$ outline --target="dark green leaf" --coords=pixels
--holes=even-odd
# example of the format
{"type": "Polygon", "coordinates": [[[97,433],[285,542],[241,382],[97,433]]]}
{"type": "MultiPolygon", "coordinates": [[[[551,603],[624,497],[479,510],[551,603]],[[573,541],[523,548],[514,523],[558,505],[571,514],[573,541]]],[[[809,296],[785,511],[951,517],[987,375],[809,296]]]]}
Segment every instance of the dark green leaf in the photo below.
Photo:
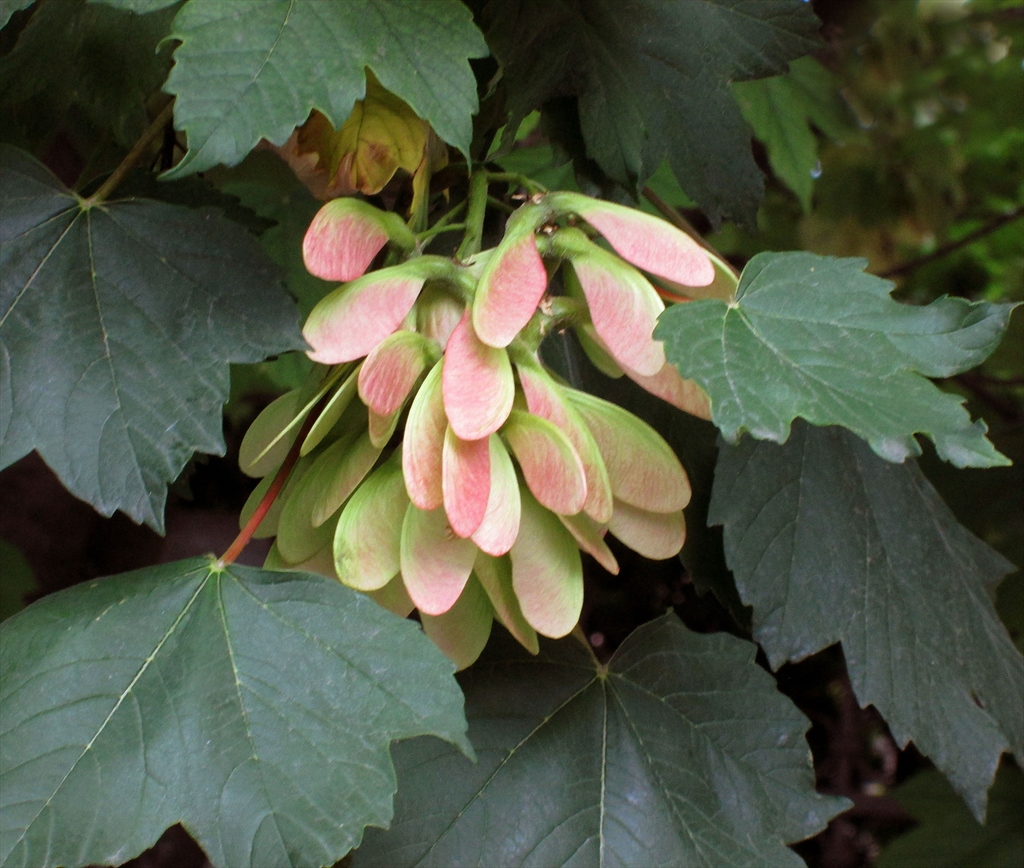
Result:
{"type": "Polygon", "coordinates": [[[0,809],[0,865],[34,867],[121,863],[153,844],[166,827],[180,821],[200,843],[214,864],[233,868],[332,864],[360,841],[364,825],[388,823],[396,780],[387,749],[391,740],[430,732],[468,749],[460,695],[452,675],[453,667],[410,621],[401,620],[333,580],[304,573],[275,573],[195,559],[89,583],[48,597],[8,621],[0,632],[0,809]]]}
{"type": "Polygon", "coordinates": [[[813,58],[802,58],[793,62],[787,74],[751,81],[734,83],[733,90],[745,118],[751,125],[757,138],[765,145],[773,172],[799,197],[805,211],[809,210],[811,193],[815,172],[821,172],[818,160],[818,143],[812,125],[833,138],[842,138],[849,130],[851,120],[839,96],[837,82],[827,70],[813,58]]]}
{"type": "Polygon", "coordinates": [[[892,793],[893,797],[921,822],[919,827],[900,837],[884,848],[876,864],[878,868],[1018,868],[1024,861],[1024,773],[1009,764],[1003,764],[989,795],[988,817],[984,827],[978,823],[938,771],[928,770],[916,775],[892,793]]]}
{"type": "Polygon", "coordinates": [[[591,0],[583,4],[561,0],[493,0],[485,14],[489,43],[502,64],[514,132],[522,118],[553,96],[578,95],[579,117],[588,152],[608,175],[638,190],[666,158],[688,194],[700,203],[714,223],[723,216],[753,221],[764,184],[750,150],[750,132],[731,94],[728,83],[783,72],[788,62],[817,48],[818,21],[808,5],[797,0],[762,0],[756,3],[728,0],[668,3],[657,0],[591,0]]]}
{"type": "Polygon", "coordinates": [[[149,124],[145,103],[158,89],[170,68],[171,51],[169,45],[157,51],[158,43],[167,35],[173,15],[173,9],[151,15],[140,15],[78,0],[41,3],[17,41],[14,49],[0,61],[0,102],[18,107],[17,114],[34,142],[49,135],[57,128],[66,125],[73,115],[99,130],[111,131],[118,144],[129,148],[149,124]]]}
{"type": "Polygon", "coordinates": [[[542,642],[540,655],[533,658],[502,634],[463,678],[472,741],[480,759],[475,766],[436,740],[420,739],[395,748],[400,783],[391,831],[371,831],[355,858],[355,866],[456,865],[801,865],[784,843],[813,834],[847,803],[815,794],[805,733],[808,722],[775,688],[771,678],[753,662],[754,646],[725,634],[701,635],[688,631],[674,615],[667,615],[638,629],[621,646],[605,670],[576,641],[542,642]]]}
{"type": "Polygon", "coordinates": [[[36,448],[69,489],[107,515],[117,509],[160,529],[167,483],[176,477],[194,450],[222,454],[221,407],[228,395],[228,361],[251,362],[301,344],[294,305],[279,286],[276,271],[252,236],[210,211],[196,211],[142,199],[110,202],[89,209],[42,166],[26,154],[4,146],[0,151],[2,199],[0,277],[0,466],[6,466],[36,448]]]}
{"type": "Polygon", "coordinates": [[[484,56],[488,50],[466,7],[457,0],[349,0],[325,3],[320,0],[250,0],[244,4],[189,1],[174,20],[172,36],[182,41],[165,88],[178,96],[175,106],[175,125],[188,133],[189,152],[170,175],[203,171],[219,163],[236,165],[263,137],[280,146],[316,107],[339,128],[365,93],[365,67],[369,67],[383,86],[401,98],[446,141],[467,152],[471,137],[471,117],[477,108],[476,84],[467,58],[484,56]]]}
{"type": "Polygon", "coordinates": [[[182,0],[88,0],[92,3],[100,3],[120,9],[127,10],[141,14],[159,10],[182,2],[182,0]]]}
{"type": "Polygon", "coordinates": [[[878,455],[896,462],[921,452],[914,433],[923,433],[935,442],[940,457],[958,466],[991,466],[1009,463],[986,438],[986,425],[980,420],[972,422],[959,397],[941,391],[925,377],[946,377],[977,365],[992,352],[1005,331],[1012,306],[944,297],[923,308],[900,304],[890,298],[891,283],[864,272],[865,260],[832,258],[799,252],[757,254],[743,271],[734,303],[707,299],[670,307],[662,316],[654,336],[664,341],[667,357],[684,375],[697,381],[711,397],[713,420],[730,442],[746,429],[758,438],[785,442],[793,420],[799,416],[817,425],[842,425],[867,440],[878,455]]]}
{"type": "Polygon", "coordinates": [[[840,640],[858,702],[878,708],[900,746],[911,740],[937,764],[979,817],[984,813],[985,795],[1004,749],[1024,760],[1024,661],[995,612],[987,589],[1013,566],[958,524],[912,461],[899,466],[880,460],[857,438],[842,429],[819,429],[800,423],[785,446],[748,439],[720,451],[709,520],[724,525],[726,554],[743,600],[753,606],[754,634],[774,667],[803,658],[840,640]]]}
{"type": "Polygon", "coordinates": [[[26,607],[25,597],[30,593],[39,590],[30,566],[20,550],[5,540],[0,540],[0,621],[4,620],[26,607]]]}

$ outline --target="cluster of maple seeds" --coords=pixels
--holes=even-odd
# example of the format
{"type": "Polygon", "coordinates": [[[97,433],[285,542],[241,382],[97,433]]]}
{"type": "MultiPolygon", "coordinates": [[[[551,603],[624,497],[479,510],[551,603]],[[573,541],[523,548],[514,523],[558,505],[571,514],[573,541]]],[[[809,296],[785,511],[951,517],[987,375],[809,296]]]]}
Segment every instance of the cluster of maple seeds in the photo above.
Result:
{"type": "Polygon", "coordinates": [[[558,638],[571,631],[579,617],[583,596],[581,549],[614,574],[619,568],[604,539],[607,531],[644,556],[661,559],[677,555],[686,537],[682,510],[691,496],[686,474],[670,447],[651,427],[621,407],[562,384],[540,361],[539,344],[550,328],[572,327],[596,367],[613,377],[625,375],[681,409],[708,418],[707,397],[668,363],[652,332],[665,302],[640,269],[679,286],[708,286],[716,276],[710,258],[688,235],[645,213],[573,193],[549,193],[535,197],[510,217],[501,244],[464,262],[418,253],[415,237],[398,217],[351,198],[325,204],[307,231],[302,252],[312,274],[345,283],[315,306],[303,330],[315,368],[306,385],[277,399],[256,420],[243,442],[241,464],[246,473],[265,477],[241,515],[247,521],[299,436],[303,438],[284,489],[255,535],[277,537],[267,565],[329,573],[403,616],[418,608],[425,632],[462,668],[477,659],[496,617],[526,648],[537,652],[537,634],[558,638]],[[365,275],[364,271],[388,243],[409,258],[365,275]],[[549,272],[561,268],[562,296],[549,295],[549,272]],[[603,247],[581,228],[581,219],[613,249],[603,247]]]}

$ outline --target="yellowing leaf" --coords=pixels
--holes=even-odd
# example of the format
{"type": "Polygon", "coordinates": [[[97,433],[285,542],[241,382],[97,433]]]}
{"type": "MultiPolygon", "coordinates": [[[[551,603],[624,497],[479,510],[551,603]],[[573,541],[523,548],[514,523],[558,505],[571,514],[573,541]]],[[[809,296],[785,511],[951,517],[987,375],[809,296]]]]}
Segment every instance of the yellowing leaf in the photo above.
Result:
{"type": "Polygon", "coordinates": [[[399,168],[413,174],[424,160],[427,148],[429,125],[418,117],[406,103],[382,87],[373,75],[367,70],[366,96],[355,102],[352,113],[340,129],[335,130],[322,114],[315,111],[299,131],[298,154],[313,152],[319,153],[321,163],[327,170],[331,185],[346,184],[353,190],[366,194],[376,194],[389,182],[399,168]]]}

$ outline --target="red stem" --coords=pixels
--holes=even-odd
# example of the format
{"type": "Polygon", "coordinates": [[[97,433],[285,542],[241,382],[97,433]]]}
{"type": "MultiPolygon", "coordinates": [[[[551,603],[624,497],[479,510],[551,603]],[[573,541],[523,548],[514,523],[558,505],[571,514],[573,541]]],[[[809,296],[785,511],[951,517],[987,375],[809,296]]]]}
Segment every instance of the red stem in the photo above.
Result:
{"type": "Polygon", "coordinates": [[[256,530],[269,511],[283,487],[299,457],[302,444],[319,414],[322,405],[311,412],[301,427],[297,437],[267,491],[249,520],[227,550],[218,560],[219,566],[225,566],[234,562],[248,544],[256,530]]]}

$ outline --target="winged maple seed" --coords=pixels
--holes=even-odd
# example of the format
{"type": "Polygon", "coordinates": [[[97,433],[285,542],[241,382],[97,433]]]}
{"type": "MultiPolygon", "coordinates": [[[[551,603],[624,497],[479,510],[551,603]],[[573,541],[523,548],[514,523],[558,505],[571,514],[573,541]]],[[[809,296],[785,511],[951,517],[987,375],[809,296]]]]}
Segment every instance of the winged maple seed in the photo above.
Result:
{"type": "Polygon", "coordinates": [[[308,414],[321,407],[283,493],[260,527],[261,534],[278,536],[269,561],[283,568],[311,568],[334,576],[403,616],[418,608],[425,630],[462,667],[476,659],[496,618],[526,647],[536,652],[538,634],[559,638],[576,626],[583,600],[582,551],[615,573],[619,566],[604,537],[609,533],[644,556],[664,559],[679,553],[685,539],[684,509],[691,493],[686,475],[674,452],[655,430],[625,409],[563,384],[540,360],[539,342],[551,327],[573,327],[597,367],[613,376],[627,375],[652,393],[696,415],[708,417],[708,399],[695,384],[682,379],[651,334],[664,303],[640,269],[683,285],[703,286],[715,279],[711,261],[691,238],[652,216],[576,194],[556,193],[536,197],[511,216],[502,243],[465,264],[437,256],[413,255],[398,264],[362,274],[388,243],[408,257],[415,243],[402,221],[360,202],[339,199],[324,206],[311,224],[303,248],[309,271],[345,283],[316,305],[303,330],[316,366],[308,384],[269,406],[245,438],[243,470],[271,475],[308,414]],[[564,299],[550,297],[547,274],[561,268],[564,299]],[[602,235],[611,251],[580,228],[580,219],[602,235]]]}

